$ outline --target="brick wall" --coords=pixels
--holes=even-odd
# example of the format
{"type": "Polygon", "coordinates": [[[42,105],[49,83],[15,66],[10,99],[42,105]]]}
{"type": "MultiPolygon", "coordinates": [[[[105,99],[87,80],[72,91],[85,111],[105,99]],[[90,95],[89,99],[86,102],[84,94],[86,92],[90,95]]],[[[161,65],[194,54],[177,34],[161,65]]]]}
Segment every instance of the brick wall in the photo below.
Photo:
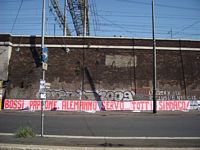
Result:
{"type": "MultiPolygon", "coordinates": [[[[103,91],[123,91],[121,92],[132,91],[137,95],[137,90],[142,96],[142,93],[148,94],[147,90],[151,91],[152,87],[152,49],[141,49],[136,46],[151,46],[152,41],[147,39],[100,38],[91,38],[83,39],[79,37],[64,38],[60,37],[46,37],[44,43],[51,46],[48,47],[49,51],[48,69],[46,72],[46,82],[51,82],[51,87],[47,98],[54,99],[78,99],[82,79],[84,83],[83,85],[85,92],[85,99],[94,99],[94,89],[98,92],[103,91]],[[103,47],[101,46],[133,46],[133,49],[127,48],[103,47]],[[70,47],[70,52],[66,54],[65,47],[70,47]],[[82,45],[87,45],[84,49],[82,45]],[[95,45],[100,46],[95,48],[95,45]]],[[[158,91],[164,95],[195,96],[193,99],[200,99],[200,51],[181,50],[181,48],[200,48],[200,41],[187,41],[165,40],[157,40],[157,47],[169,47],[169,50],[157,50],[157,77],[158,91]],[[175,47],[180,48],[180,50],[170,50],[170,47],[174,48],[175,47]]],[[[0,41],[9,41],[13,44],[12,53],[9,65],[9,71],[7,92],[6,98],[15,98],[38,99],[39,81],[42,76],[40,57],[41,52],[40,47],[41,37],[23,37],[4,35],[0,35],[0,41]],[[16,51],[17,47],[19,47],[20,51],[16,51]]]]}

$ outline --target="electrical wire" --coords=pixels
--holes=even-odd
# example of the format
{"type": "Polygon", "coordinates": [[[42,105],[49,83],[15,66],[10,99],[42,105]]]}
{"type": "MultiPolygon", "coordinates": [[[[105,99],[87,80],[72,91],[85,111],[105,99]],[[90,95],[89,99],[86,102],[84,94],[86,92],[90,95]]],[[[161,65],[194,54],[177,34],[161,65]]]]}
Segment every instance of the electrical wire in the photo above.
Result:
{"type": "MultiPolygon", "coordinates": [[[[126,10],[122,11],[121,12],[119,8],[117,11],[113,10],[97,10],[96,5],[96,0],[90,0],[89,10],[90,16],[90,29],[95,36],[102,33],[108,36],[112,34],[119,33],[123,35],[137,36],[147,36],[151,37],[151,22],[150,20],[151,16],[149,13],[137,14],[131,14],[126,10]]],[[[4,21],[2,21],[0,23],[1,28],[0,29],[1,32],[5,30],[9,31],[9,27],[12,33],[14,31],[21,33],[26,33],[30,30],[31,32],[40,33],[40,28],[41,22],[40,24],[41,17],[40,13],[35,14],[31,13],[40,10],[39,6],[30,8],[22,7],[22,2],[24,7],[24,2],[28,2],[27,5],[30,5],[31,0],[29,1],[24,1],[22,0],[17,14],[13,13],[14,7],[5,7],[2,9],[0,9],[0,19],[4,21]],[[15,20],[13,23],[13,19],[15,20]]],[[[156,35],[166,35],[167,38],[172,27],[173,29],[173,33],[171,33],[177,37],[185,37],[198,38],[199,34],[200,27],[196,26],[198,23],[199,18],[195,17],[198,15],[193,16],[177,14],[167,14],[167,12],[161,12],[155,17],[159,20],[156,26],[156,31],[157,31],[156,35]],[[193,24],[184,26],[186,24],[186,21],[194,22],[193,24]],[[180,23],[175,23],[178,22],[173,19],[179,20],[185,22],[184,24],[180,23]]],[[[48,34],[50,34],[54,31],[52,27],[55,23],[54,16],[49,15],[47,24],[48,28],[48,34]]],[[[136,3],[144,5],[150,5],[150,3],[134,0],[123,0],[124,3],[136,3]]],[[[13,6],[18,4],[20,0],[2,0],[4,3],[9,1],[9,6],[13,6]]],[[[181,7],[182,10],[186,9],[187,10],[194,9],[191,7],[181,7]]],[[[73,28],[72,20],[68,21],[68,25],[73,28]]],[[[61,34],[59,33],[63,31],[57,27],[58,32],[56,33],[61,34]]],[[[172,8],[180,9],[174,6],[172,8]]],[[[123,1],[121,0],[114,0],[117,1],[123,1]]],[[[164,7],[172,6],[168,5],[164,7]]]]}
{"type": "MultiPolygon", "coordinates": [[[[105,15],[104,14],[102,15],[102,14],[100,15],[106,17],[110,17],[114,18],[112,17],[119,18],[151,18],[151,15],[115,15],[117,14],[113,15],[107,15],[109,14],[105,15]]],[[[199,20],[199,18],[195,17],[177,17],[173,15],[174,16],[156,16],[156,18],[164,19],[168,19],[166,18],[171,19],[179,19],[194,20],[199,20]]]]}
{"type": "Polygon", "coordinates": [[[11,33],[12,33],[16,22],[20,11],[23,3],[23,0],[21,0],[20,7],[19,8],[16,16],[11,29],[11,33]]]}
{"type": "MultiPolygon", "coordinates": [[[[168,5],[156,3],[155,6],[164,7],[172,8],[179,9],[187,10],[196,11],[200,11],[200,9],[196,8],[182,7],[178,6],[168,5]]],[[[133,0],[116,0],[114,1],[119,1],[125,3],[130,3],[137,4],[135,3],[139,4],[146,5],[151,5],[151,3],[143,2],[139,1],[141,2],[133,0]]]]}
{"type": "Polygon", "coordinates": [[[184,31],[190,28],[195,25],[200,23],[200,20],[197,21],[190,25],[185,27],[179,31],[175,33],[174,34],[174,35],[179,34],[184,31]]]}
{"type": "Polygon", "coordinates": [[[96,6],[96,0],[94,3],[94,0],[90,0],[90,6],[89,4],[90,8],[89,11],[91,14],[90,15],[92,20],[92,24],[93,26],[92,25],[94,32],[95,36],[96,34],[97,29],[98,31],[99,25],[98,14],[96,6]]]}

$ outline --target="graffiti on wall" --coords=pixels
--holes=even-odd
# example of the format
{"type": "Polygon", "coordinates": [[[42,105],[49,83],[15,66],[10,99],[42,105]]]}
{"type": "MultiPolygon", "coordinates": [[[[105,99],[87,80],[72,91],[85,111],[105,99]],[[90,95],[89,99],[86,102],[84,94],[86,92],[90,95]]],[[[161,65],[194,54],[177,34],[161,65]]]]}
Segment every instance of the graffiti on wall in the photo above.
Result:
{"type": "MultiPolygon", "coordinates": [[[[134,91],[128,90],[119,90],[115,91],[105,90],[99,90],[101,91],[96,91],[95,95],[96,94],[98,94],[101,100],[108,100],[125,101],[130,101],[134,99],[135,93],[134,91]]],[[[81,92],[80,90],[72,91],[61,89],[47,89],[47,97],[51,99],[79,99],[80,97],[81,92]]],[[[94,96],[93,91],[83,91],[83,92],[85,99],[93,99],[94,101],[94,96]]]]}
{"type": "MultiPolygon", "coordinates": [[[[143,88],[145,89],[121,90],[97,90],[95,94],[98,94],[101,100],[106,101],[124,101],[143,100],[152,100],[152,91],[148,88],[143,88]]],[[[60,100],[67,99],[79,99],[81,94],[81,91],[79,90],[71,91],[63,89],[47,89],[47,98],[52,99],[56,99],[60,100]]],[[[188,96],[181,95],[181,92],[177,91],[157,91],[156,96],[157,94],[157,100],[195,100],[199,99],[195,96],[188,95],[188,96]]],[[[83,91],[84,99],[96,100],[95,99],[94,92],[92,91],[83,91]]]]}
{"type": "Polygon", "coordinates": [[[59,99],[57,100],[62,99],[76,99],[80,97],[80,90],[75,91],[71,91],[62,89],[47,89],[46,94],[47,94],[47,98],[54,99],[59,99]]]}
{"type": "Polygon", "coordinates": [[[198,100],[193,100],[191,101],[190,102],[190,108],[194,110],[200,110],[200,101],[198,100]]]}
{"type": "MultiPolygon", "coordinates": [[[[156,96],[157,94],[157,99],[160,100],[187,100],[185,99],[190,100],[197,100],[197,97],[193,95],[186,95],[188,96],[182,95],[180,91],[170,91],[162,90],[164,91],[160,90],[162,91],[157,91],[156,96]]],[[[153,93],[152,91],[149,91],[149,94],[150,96],[154,94],[153,93]]]]}
{"type": "Polygon", "coordinates": [[[102,100],[109,100],[124,101],[130,101],[134,100],[135,93],[136,92],[127,90],[125,91],[120,90],[118,91],[109,91],[101,90],[103,91],[99,91],[98,94],[102,100]]]}

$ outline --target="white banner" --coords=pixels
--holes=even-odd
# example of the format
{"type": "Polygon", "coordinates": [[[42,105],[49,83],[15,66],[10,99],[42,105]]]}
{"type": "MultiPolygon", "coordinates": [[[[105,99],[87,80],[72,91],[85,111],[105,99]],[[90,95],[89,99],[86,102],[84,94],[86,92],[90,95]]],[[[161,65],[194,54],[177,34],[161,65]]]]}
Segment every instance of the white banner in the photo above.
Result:
{"type": "MultiPolygon", "coordinates": [[[[152,101],[131,101],[127,102],[119,101],[89,101],[69,100],[46,100],[45,105],[45,110],[50,110],[71,111],[81,111],[79,110],[86,111],[98,111],[102,110],[111,111],[119,110],[121,111],[125,110],[134,111],[150,111],[153,109],[152,105],[153,107],[152,101]]],[[[10,99],[5,99],[4,104],[4,109],[18,110],[22,110],[25,109],[34,111],[35,110],[41,110],[41,100],[30,100],[10,99]]],[[[188,100],[174,100],[172,101],[157,101],[157,110],[160,111],[172,111],[176,110],[181,111],[189,110],[190,108],[190,101],[188,100]]]]}

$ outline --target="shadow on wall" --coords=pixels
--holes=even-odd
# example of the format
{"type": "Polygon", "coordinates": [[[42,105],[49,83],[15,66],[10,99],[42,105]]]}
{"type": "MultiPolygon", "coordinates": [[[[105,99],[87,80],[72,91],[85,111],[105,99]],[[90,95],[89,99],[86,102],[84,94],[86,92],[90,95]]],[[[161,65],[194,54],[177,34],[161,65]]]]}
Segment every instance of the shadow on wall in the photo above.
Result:
{"type": "Polygon", "coordinates": [[[85,67],[85,73],[89,83],[91,87],[91,89],[95,98],[95,99],[97,102],[100,110],[104,111],[105,109],[105,105],[104,107],[103,102],[100,97],[96,90],[96,88],[93,80],[89,71],[87,67],[85,67]]]}
{"type": "Polygon", "coordinates": [[[33,58],[35,62],[36,66],[36,67],[40,67],[41,65],[41,57],[39,56],[41,56],[39,52],[37,50],[35,44],[36,46],[36,36],[31,36],[30,39],[31,48],[30,48],[32,55],[33,58]]]}

